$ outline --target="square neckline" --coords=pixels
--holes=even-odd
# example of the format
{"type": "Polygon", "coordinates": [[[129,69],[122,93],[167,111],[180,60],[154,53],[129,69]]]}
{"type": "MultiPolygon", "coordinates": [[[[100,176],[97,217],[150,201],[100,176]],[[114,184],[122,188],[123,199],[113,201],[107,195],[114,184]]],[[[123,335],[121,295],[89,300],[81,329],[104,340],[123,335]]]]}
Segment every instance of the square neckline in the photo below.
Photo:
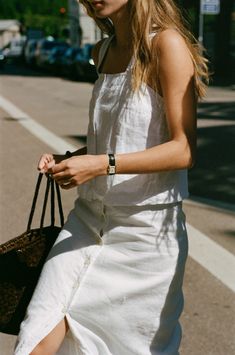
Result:
{"type": "MultiPolygon", "coordinates": [[[[119,76],[124,75],[127,73],[133,62],[133,55],[132,55],[130,60],[129,61],[125,70],[125,71],[114,73],[106,73],[99,70],[100,68],[104,63],[105,59],[106,59],[109,48],[112,41],[115,36],[115,34],[114,34],[108,38],[107,39],[107,45],[104,49],[104,51],[105,52],[101,53],[101,57],[99,60],[98,66],[97,70],[98,74],[104,77],[109,76],[119,76]]],[[[105,41],[101,44],[100,50],[102,50],[102,48],[105,43],[105,41]]]]}
{"type": "MultiPolygon", "coordinates": [[[[105,78],[103,79],[109,78],[116,77],[114,78],[121,76],[121,77],[127,74],[132,65],[134,60],[134,56],[132,55],[130,60],[125,70],[125,71],[120,72],[116,73],[108,73],[100,72],[99,69],[102,64],[103,64],[107,54],[110,44],[115,36],[115,34],[113,34],[113,35],[107,38],[102,44],[100,48],[103,52],[104,53],[100,53],[100,56],[98,66],[97,68],[98,78],[105,78]],[[104,46],[107,39],[106,46],[104,46]]],[[[146,83],[142,83],[141,86],[143,85],[143,86],[151,92],[149,93],[157,97],[163,102],[163,96],[162,96],[148,84],[146,83]]],[[[155,33],[151,34],[154,35],[155,33]]]]}

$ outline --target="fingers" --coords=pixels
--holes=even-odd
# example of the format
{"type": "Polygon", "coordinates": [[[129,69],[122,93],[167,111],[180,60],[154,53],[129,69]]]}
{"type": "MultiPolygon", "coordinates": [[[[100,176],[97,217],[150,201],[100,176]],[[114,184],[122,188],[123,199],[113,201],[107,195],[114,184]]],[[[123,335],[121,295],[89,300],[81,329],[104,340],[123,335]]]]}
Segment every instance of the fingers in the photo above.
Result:
{"type": "Polygon", "coordinates": [[[66,173],[67,166],[67,162],[65,161],[63,161],[57,164],[51,164],[53,165],[49,167],[48,172],[52,174],[55,178],[58,174],[58,177],[61,176],[66,173]]]}
{"type": "Polygon", "coordinates": [[[54,176],[53,174],[52,176],[53,178],[59,185],[71,183],[73,182],[73,178],[71,176],[67,176],[59,177],[59,178],[54,176]]]}
{"type": "Polygon", "coordinates": [[[46,166],[48,172],[50,172],[50,171],[55,165],[56,164],[54,158],[53,160],[47,163],[46,166]]]}
{"type": "MultiPolygon", "coordinates": [[[[57,173],[62,173],[62,176],[67,178],[67,175],[64,175],[65,171],[67,167],[67,162],[64,161],[65,157],[64,155],[54,155],[46,153],[42,155],[38,163],[37,169],[42,173],[48,173],[53,175],[53,177],[57,178],[57,173]]],[[[58,179],[60,176],[61,175],[58,175],[58,179]]]]}
{"type": "MultiPolygon", "coordinates": [[[[67,162],[63,161],[61,163],[53,165],[52,167],[48,169],[48,171],[52,176],[53,178],[62,188],[67,189],[71,188],[77,185],[72,174],[71,176],[71,171],[70,171],[67,166],[67,162]]],[[[48,164],[48,168],[49,166],[51,164],[48,164]]]]}
{"type": "Polygon", "coordinates": [[[68,190],[77,186],[77,184],[73,182],[69,182],[71,183],[61,184],[60,183],[60,187],[65,190],[68,190]]]}
{"type": "Polygon", "coordinates": [[[57,174],[58,175],[51,174],[51,175],[56,182],[61,185],[64,184],[66,184],[73,181],[73,177],[69,176],[71,175],[62,174],[61,172],[61,175],[57,174]]]}
{"type": "Polygon", "coordinates": [[[74,169],[72,169],[68,165],[68,161],[71,159],[61,160],[65,157],[61,155],[44,154],[40,159],[38,165],[38,169],[41,173],[45,173],[50,174],[53,179],[59,184],[61,188],[67,190],[77,186],[78,184],[74,175],[74,169]]]}
{"type": "Polygon", "coordinates": [[[42,173],[46,173],[48,170],[47,165],[50,164],[50,166],[54,166],[52,165],[56,163],[55,162],[52,154],[43,154],[40,159],[38,163],[37,169],[42,173]]]}

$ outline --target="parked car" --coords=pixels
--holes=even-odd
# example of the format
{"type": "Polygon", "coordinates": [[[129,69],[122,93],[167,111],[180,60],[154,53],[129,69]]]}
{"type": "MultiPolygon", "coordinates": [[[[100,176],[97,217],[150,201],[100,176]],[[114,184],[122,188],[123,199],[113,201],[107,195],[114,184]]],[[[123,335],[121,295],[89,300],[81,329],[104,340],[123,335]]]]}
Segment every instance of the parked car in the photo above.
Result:
{"type": "Polygon", "coordinates": [[[76,56],[83,51],[82,50],[82,49],[78,47],[70,47],[64,52],[61,58],[61,73],[72,78],[76,76],[76,56]]]}
{"type": "Polygon", "coordinates": [[[10,42],[9,44],[3,51],[4,54],[7,59],[18,59],[22,58],[24,45],[27,37],[23,36],[19,38],[13,38],[10,42]]]}
{"type": "Polygon", "coordinates": [[[92,49],[94,45],[92,44],[86,44],[82,49],[81,53],[77,54],[75,63],[76,73],[78,80],[90,81],[94,82],[97,78],[98,77],[96,68],[93,60],[91,55],[92,49]]]}
{"type": "Polygon", "coordinates": [[[36,59],[36,65],[39,67],[43,67],[45,68],[47,66],[49,57],[53,48],[58,47],[68,47],[68,43],[56,41],[52,38],[47,39],[43,39],[38,41],[37,46],[35,53],[36,59]]]}
{"type": "Polygon", "coordinates": [[[6,60],[6,58],[3,52],[4,51],[0,49],[0,68],[3,68],[5,64],[6,60]]]}
{"type": "Polygon", "coordinates": [[[66,46],[55,46],[51,51],[50,56],[49,54],[47,66],[49,70],[56,74],[61,73],[62,71],[62,67],[63,63],[62,63],[65,52],[70,49],[66,46]]]}
{"type": "Polygon", "coordinates": [[[31,39],[26,42],[24,50],[24,56],[26,64],[33,66],[36,64],[36,52],[37,44],[38,40],[34,39],[31,39]]]}

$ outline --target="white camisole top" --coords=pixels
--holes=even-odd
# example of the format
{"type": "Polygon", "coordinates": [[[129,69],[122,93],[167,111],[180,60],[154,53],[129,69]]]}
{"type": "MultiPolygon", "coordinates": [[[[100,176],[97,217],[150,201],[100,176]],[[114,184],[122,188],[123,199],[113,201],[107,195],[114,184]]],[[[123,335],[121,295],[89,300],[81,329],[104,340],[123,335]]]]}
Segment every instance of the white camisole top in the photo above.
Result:
{"type": "MultiPolygon", "coordinates": [[[[99,68],[104,58],[110,43],[113,37],[111,36],[102,43],[99,54],[98,78],[94,85],[90,103],[87,148],[87,152],[94,155],[112,153],[117,154],[141,151],[167,142],[169,138],[163,99],[159,94],[146,84],[142,84],[140,92],[133,92],[131,85],[131,71],[133,60],[131,60],[125,72],[114,74],[99,73],[99,68]]],[[[105,205],[137,205],[168,204],[180,201],[188,196],[187,169],[145,174],[119,174],[108,176],[100,176],[78,187],[79,197],[89,200],[102,200],[105,205]]]]}

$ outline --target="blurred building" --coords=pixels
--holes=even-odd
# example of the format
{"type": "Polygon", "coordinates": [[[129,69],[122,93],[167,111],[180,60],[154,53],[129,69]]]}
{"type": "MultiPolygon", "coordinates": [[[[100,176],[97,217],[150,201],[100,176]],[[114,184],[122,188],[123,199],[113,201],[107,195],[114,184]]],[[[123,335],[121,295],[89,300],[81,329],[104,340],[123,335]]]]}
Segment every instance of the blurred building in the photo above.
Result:
{"type": "Polygon", "coordinates": [[[85,10],[83,6],[80,6],[80,25],[82,29],[82,42],[83,44],[88,43],[95,43],[99,40],[101,39],[102,35],[100,30],[96,24],[95,24],[94,20],[87,15],[85,10]]]}
{"type": "Polygon", "coordinates": [[[21,30],[21,25],[19,21],[15,20],[0,20],[0,48],[2,48],[6,45],[14,38],[20,38],[21,36],[20,32],[21,30]]]}
{"type": "Polygon", "coordinates": [[[102,36],[101,32],[98,27],[95,23],[93,19],[88,16],[84,7],[85,6],[79,5],[77,0],[68,0],[69,10],[69,16],[68,14],[69,19],[70,37],[70,41],[73,46],[77,46],[82,45],[88,43],[94,43],[98,41],[102,36]]]}

